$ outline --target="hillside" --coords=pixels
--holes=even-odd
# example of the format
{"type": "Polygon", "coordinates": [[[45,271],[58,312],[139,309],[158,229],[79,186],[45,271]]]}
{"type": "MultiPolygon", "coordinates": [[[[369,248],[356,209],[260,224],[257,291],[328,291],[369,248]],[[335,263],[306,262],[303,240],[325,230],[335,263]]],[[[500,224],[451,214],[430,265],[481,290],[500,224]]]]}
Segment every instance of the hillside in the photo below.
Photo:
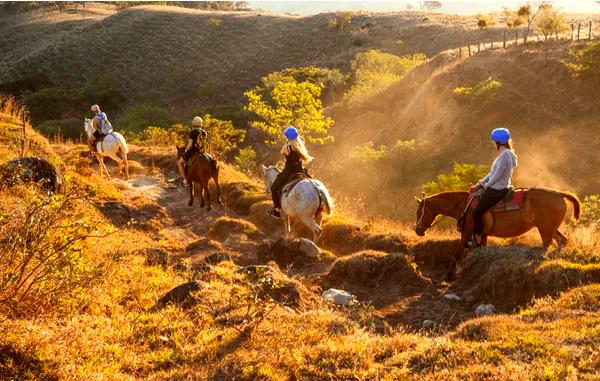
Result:
{"type": "MultiPolygon", "coordinates": [[[[488,134],[493,128],[504,126],[512,131],[520,164],[515,173],[515,187],[547,186],[576,191],[581,197],[597,193],[600,186],[599,178],[593,174],[600,165],[600,156],[595,154],[600,148],[600,140],[597,133],[600,105],[595,85],[573,77],[565,63],[570,61],[569,51],[575,45],[554,42],[546,44],[533,42],[528,48],[522,46],[484,51],[471,57],[458,58],[456,52],[443,54],[423,65],[394,86],[359,105],[337,104],[330,112],[336,122],[332,130],[336,143],[320,151],[320,160],[343,166],[342,157],[358,145],[372,142],[375,149],[383,144],[390,148],[398,141],[415,141],[417,147],[423,145],[412,156],[398,157],[396,168],[380,169],[380,175],[354,186],[342,175],[324,169],[318,174],[345,189],[357,189],[361,186],[380,190],[382,199],[393,198],[396,208],[395,217],[413,219],[413,196],[420,193],[422,184],[432,180],[439,174],[451,172],[453,163],[473,163],[490,165],[496,153],[488,134]],[[482,89],[479,97],[454,94],[456,88],[475,87],[491,79],[497,88],[482,89]],[[406,172],[403,182],[390,182],[391,171],[406,172]]],[[[389,213],[387,204],[382,206],[370,203],[368,213],[389,213]]],[[[366,174],[372,168],[368,162],[363,167],[366,174]]]]}
{"type": "MultiPolygon", "coordinates": [[[[453,284],[440,281],[456,250],[455,233],[434,232],[425,239],[417,239],[407,226],[381,221],[353,221],[343,217],[343,212],[325,221],[321,251],[315,258],[285,247],[285,241],[278,240],[282,227],[264,215],[266,195],[255,181],[225,165],[221,174],[225,205],[210,212],[186,205],[188,190],[173,187],[174,167],[173,152],[157,147],[131,147],[132,180],[103,180],[82,145],[50,144],[28,128],[36,155],[58,158],[72,187],[80,184],[90,194],[76,210],[75,218],[95,221],[107,234],[94,234],[83,247],[83,287],[32,315],[0,316],[0,379],[63,379],[86,378],[131,379],[347,379],[354,376],[369,379],[514,379],[575,377],[593,379],[600,364],[596,344],[599,337],[599,242],[595,227],[569,228],[570,244],[544,252],[534,247],[537,238],[526,236],[502,247],[493,246],[472,252],[453,284]],[[350,307],[333,307],[320,299],[321,290],[331,287],[344,288],[357,296],[359,303],[350,307]],[[502,315],[475,317],[475,306],[491,302],[502,315]],[[195,292],[167,295],[172,288],[194,282],[195,292]],[[443,296],[452,292],[460,296],[459,302],[443,296]],[[433,327],[423,328],[423,320],[432,320],[433,327]]],[[[13,189],[0,188],[0,216],[8,212],[20,217],[22,205],[28,205],[32,189],[13,189]]],[[[1,122],[0,137],[5,141],[21,126],[1,122]]],[[[14,148],[2,144],[0,157],[15,157],[14,148]]]]}
{"type": "MultiPolygon", "coordinates": [[[[352,59],[357,52],[376,49],[396,54],[419,52],[432,56],[444,50],[477,41],[483,34],[477,30],[473,17],[411,12],[387,13],[354,13],[349,24],[341,32],[330,25],[331,20],[342,15],[325,14],[303,17],[251,12],[210,12],[163,6],[141,6],[113,13],[104,6],[88,5],[85,13],[80,9],[59,14],[55,12],[32,12],[15,17],[11,15],[0,17],[0,49],[3,53],[0,59],[0,91],[17,94],[23,91],[61,85],[80,87],[85,83],[109,76],[126,101],[137,95],[173,109],[178,109],[218,104],[238,104],[245,90],[258,84],[263,75],[288,67],[315,65],[348,70],[352,59]],[[207,94],[199,94],[199,90],[208,86],[217,86],[207,94]]],[[[500,31],[491,30],[484,34],[488,39],[491,35],[500,36],[500,31]]]]}

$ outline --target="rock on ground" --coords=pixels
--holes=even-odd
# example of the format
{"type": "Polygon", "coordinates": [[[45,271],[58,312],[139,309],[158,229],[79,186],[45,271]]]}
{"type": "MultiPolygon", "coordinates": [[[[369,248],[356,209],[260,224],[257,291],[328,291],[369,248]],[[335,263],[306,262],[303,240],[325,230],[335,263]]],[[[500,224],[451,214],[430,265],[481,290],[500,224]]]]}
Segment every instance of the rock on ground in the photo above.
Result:
{"type": "Polygon", "coordinates": [[[357,302],[353,295],[343,290],[333,289],[328,289],[322,293],[322,296],[325,301],[330,302],[334,304],[341,305],[348,305],[353,304],[357,302]]]}

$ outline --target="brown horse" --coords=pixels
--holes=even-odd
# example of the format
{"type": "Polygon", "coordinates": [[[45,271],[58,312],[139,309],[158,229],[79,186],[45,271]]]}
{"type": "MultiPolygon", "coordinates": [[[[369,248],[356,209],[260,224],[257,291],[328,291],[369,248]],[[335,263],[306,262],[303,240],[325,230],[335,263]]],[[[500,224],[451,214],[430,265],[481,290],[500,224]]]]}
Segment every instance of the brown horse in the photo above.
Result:
{"type": "MultiPolygon", "coordinates": [[[[220,166],[217,162],[216,169],[212,168],[209,160],[203,154],[196,153],[189,159],[186,173],[186,177],[189,183],[190,195],[188,206],[192,206],[194,201],[194,193],[195,183],[199,183],[201,187],[200,191],[201,199],[201,203],[200,207],[204,207],[205,203],[204,195],[205,196],[208,204],[207,211],[212,210],[210,192],[208,184],[211,178],[215,181],[217,192],[218,205],[222,205],[221,194],[221,189],[218,180],[220,166]]],[[[186,147],[177,147],[177,161],[183,156],[186,147]]]]}
{"type": "MultiPolygon", "coordinates": [[[[572,193],[543,188],[532,188],[524,190],[523,207],[516,210],[487,212],[484,216],[484,229],[482,239],[482,245],[487,245],[487,236],[504,237],[514,237],[522,234],[537,226],[544,247],[548,247],[555,238],[557,242],[566,241],[566,237],[558,231],[567,211],[565,199],[571,202],[573,206],[575,219],[579,219],[580,211],[580,200],[572,193]]],[[[458,220],[462,215],[469,199],[469,192],[443,192],[428,197],[418,198],[417,221],[414,227],[417,235],[423,236],[426,230],[431,227],[438,215],[442,215],[452,217],[458,220]]],[[[473,228],[472,213],[467,213],[461,238],[461,244],[465,247],[472,234],[473,228]]]]}

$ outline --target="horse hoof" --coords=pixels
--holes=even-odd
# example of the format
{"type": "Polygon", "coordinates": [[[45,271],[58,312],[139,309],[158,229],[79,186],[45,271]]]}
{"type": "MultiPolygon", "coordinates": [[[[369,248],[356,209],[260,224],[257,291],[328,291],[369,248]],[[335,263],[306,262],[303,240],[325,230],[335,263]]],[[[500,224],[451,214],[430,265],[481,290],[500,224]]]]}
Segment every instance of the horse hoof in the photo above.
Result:
{"type": "Polygon", "coordinates": [[[189,201],[191,202],[188,202],[188,206],[193,206],[193,202],[189,201]]]}

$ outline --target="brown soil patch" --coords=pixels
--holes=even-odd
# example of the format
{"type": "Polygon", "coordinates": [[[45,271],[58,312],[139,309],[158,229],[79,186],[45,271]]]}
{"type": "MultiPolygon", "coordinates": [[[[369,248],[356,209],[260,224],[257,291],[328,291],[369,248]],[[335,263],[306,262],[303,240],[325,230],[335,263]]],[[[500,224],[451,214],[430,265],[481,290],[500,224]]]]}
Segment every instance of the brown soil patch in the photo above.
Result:
{"type": "Polygon", "coordinates": [[[463,249],[460,245],[459,240],[434,240],[419,242],[410,248],[410,252],[413,257],[413,262],[417,264],[418,268],[426,274],[431,279],[441,280],[448,271],[455,263],[455,258],[461,254],[463,249]]]}
{"type": "Polygon", "coordinates": [[[343,255],[366,249],[389,252],[405,252],[408,247],[406,243],[408,240],[404,237],[397,234],[373,234],[366,231],[359,226],[339,217],[333,217],[326,220],[322,225],[323,231],[320,241],[323,247],[339,255],[343,255]]]}

